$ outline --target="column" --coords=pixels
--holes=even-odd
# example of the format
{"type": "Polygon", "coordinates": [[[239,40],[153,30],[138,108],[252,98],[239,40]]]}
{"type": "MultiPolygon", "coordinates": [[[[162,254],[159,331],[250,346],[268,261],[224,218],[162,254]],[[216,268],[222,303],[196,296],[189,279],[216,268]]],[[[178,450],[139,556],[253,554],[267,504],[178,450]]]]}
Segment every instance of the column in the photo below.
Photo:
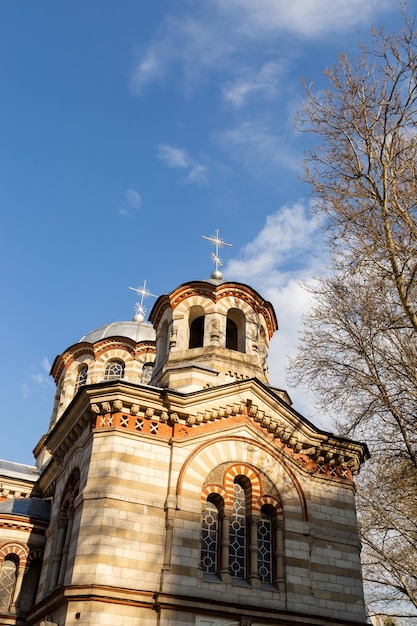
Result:
{"type": "Polygon", "coordinates": [[[231,583],[231,578],[229,570],[229,552],[230,542],[229,538],[230,530],[229,523],[230,525],[230,514],[223,514],[221,528],[221,539],[220,570],[220,577],[223,582],[227,583],[231,583]]]}
{"type": "Polygon", "coordinates": [[[275,570],[276,576],[274,581],[274,585],[281,591],[285,591],[284,559],[284,544],[283,521],[278,519],[275,529],[275,570]]]}
{"type": "Polygon", "coordinates": [[[259,588],[261,583],[260,582],[258,571],[258,521],[256,517],[252,516],[249,521],[249,568],[248,566],[250,584],[254,587],[259,588]]]}

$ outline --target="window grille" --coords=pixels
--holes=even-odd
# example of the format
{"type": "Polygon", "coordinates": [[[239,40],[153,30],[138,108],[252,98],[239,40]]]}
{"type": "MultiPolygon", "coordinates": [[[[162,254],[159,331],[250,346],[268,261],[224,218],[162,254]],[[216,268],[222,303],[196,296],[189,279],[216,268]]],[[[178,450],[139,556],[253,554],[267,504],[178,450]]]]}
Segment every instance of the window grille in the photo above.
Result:
{"type": "Polygon", "coordinates": [[[124,377],[124,372],[125,366],[123,361],[114,360],[108,362],[106,366],[104,376],[104,380],[111,380],[120,379],[124,377]]]}
{"type": "Polygon", "coordinates": [[[231,576],[235,578],[244,579],[246,575],[246,497],[244,488],[238,483],[234,483],[234,493],[233,512],[230,521],[230,531],[229,566],[231,576]]]}
{"type": "Polygon", "coordinates": [[[201,560],[202,571],[206,573],[216,574],[218,571],[218,556],[219,534],[219,512],[214,503],[208,501],[202,515],[202,537],[201,560]]]}
{"type": "Polygon", "coordinates": [[[78,374],[75,386],[75,392],[77,392],[79,388],[86,385],[87,384],[88,366],[86,365],[81,365],[78,370],[78,374]]]}

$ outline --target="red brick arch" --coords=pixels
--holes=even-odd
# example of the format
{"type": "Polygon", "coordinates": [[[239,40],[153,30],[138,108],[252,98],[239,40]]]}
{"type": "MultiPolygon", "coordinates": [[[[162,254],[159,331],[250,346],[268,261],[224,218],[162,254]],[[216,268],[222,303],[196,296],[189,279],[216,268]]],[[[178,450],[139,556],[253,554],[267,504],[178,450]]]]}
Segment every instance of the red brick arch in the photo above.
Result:
{"type": "Polygon", "coordinates": [[[260,512],[264,505],[268,505],[272,506],[275,510],[277,515],[282,516],[283,512],[281,503],[279,499],[273,496],[268,495],[264,495],[253,503],[253,512],[260,512]]]}
{"type": "Polygon", "coordinates": [[[262,488],[260,476],[253,468],[246,464],[242,463],[235,463],[226,470],[224,477],[224,486],[233,503],[233,496],[234,484],[236,477],[243,476],[249,480],[251,487],[250,497],[252,502],[258,500],[262,494],[262,488]]]}
{"type": "Polygon", "coordinates": [[[221,485],[215,484],[209,484],[204,487],[202,491],[201,498],[202,502],[205,503],[210,495],[215,494],[220,495],[223,500],[226,506],[230,504],[229,499],[229,495],[225,489],[221,485]]]}
{"type": "Polygon", "coordinates": [[[25,545],[18,543],[13,542],[4,545],[0,550],[0,566],[8,555],[12,554],[16,555],[19,559],[19,567],[26,567],[29,550],[25,545]]]}

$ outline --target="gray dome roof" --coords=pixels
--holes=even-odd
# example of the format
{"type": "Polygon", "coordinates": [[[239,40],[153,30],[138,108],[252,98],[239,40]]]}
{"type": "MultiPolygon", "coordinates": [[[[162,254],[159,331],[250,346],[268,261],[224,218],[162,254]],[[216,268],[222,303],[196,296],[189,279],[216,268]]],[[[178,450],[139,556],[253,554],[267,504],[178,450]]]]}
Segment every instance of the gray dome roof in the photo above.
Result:
{"type": "Polygon", "coordinates": [[[8,499],[0,502],[0,517],[2,514],[17,515],[21,515],[44,520],[49,520],[51,504],[50,501],[42,500],[38,498],[18,498],[16,499],[8,499]]]}
{"type": "Polygon", "coordinates": [[[147,341],[155,341],[155,332],[152,325],[144,322],[140,323],[133,321],[120,321],[108,324],[90,332],[81,338],[79,342],[85,342],[94,343],[105,338],[119,336],[130,338],[136,342],[147,341]]]}

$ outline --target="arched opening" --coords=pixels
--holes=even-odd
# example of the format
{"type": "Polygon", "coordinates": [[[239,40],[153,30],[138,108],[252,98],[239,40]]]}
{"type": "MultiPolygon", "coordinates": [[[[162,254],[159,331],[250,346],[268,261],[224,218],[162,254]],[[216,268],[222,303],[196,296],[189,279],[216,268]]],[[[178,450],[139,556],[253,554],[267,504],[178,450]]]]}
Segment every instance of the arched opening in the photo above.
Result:
{"type": "Polygon", "coordinates": [[[242,352],[246,352],[246,319],[244,314],[240,309],[232,308],[227,312],[226,329],[226,348],[242,352]]]}
{"type": "Polygon", "coordinates": [[[18,565],[19,565],[18,556],[14,554],[8,554],[5,558],[2,565],[0,575],[0,611],[5,612],[9,612],[13,600],[13,596],[15,588],[17,575],[18,565]]]}
{"type": "Polygon", "coordinates": [[[194,306],[190,308],[189,319],[189,349],[203,347],[204,343],[205,311],[201,306],[194,306]]]}
{"type": "Polygon", "coordinates": [[[85,364],[81,364],[78,369],[78,372],[76,381],[75,386],[75,390],[74,388],[75,394],[79,389],[79,388],[86,385],[87,384],[88,366],[85,364]]]}
{"type": "Polygon", "coordinates": [[[195,348],[203,346],[204,338],[204,315],[193,320],[190,326],[190,333],[189,348],[195,348]]]}
{"type": "Polygon", "coordinates": [[[105,368],[104,380],[111,380],[120,379],[124,377],[125,363],[121,360],[116,360],[116,359],[108,362],[105,368]]]}
{"type": "Polygon", "coordinates": [[[147,362],[143,365],[140,378],[140,382],[143,384],[148,384],[152,377],[154,367],[154,363],[152,362],[147,362]]]}
{"type": "Polygon", "coordinates": [[[202,528],[201,551],[201,567],[204,574],[218,574],[220,567],[221,531],[221,521],[224,504],[222,498],[217,494],[210,494],[207,499],[202,515],[202,528]]]}

